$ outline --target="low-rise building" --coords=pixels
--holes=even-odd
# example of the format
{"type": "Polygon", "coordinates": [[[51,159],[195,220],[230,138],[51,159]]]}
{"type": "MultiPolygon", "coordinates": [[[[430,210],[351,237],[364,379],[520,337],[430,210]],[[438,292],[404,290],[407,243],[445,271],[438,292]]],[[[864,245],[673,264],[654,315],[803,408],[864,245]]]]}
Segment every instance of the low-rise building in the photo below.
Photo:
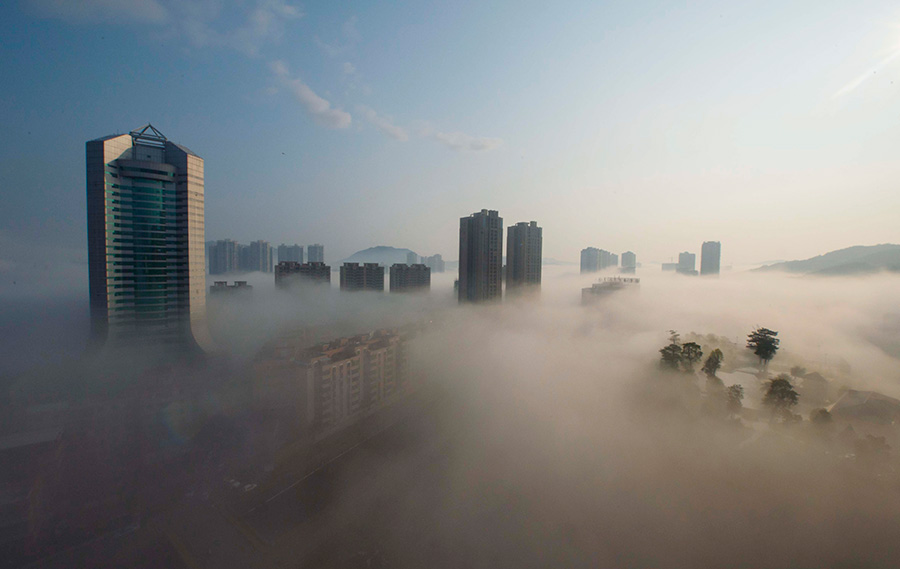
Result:
{"type": "Polygon", "coordinates": [[[391,401],[405,389],[406,358],[401,336],[397,330],[380,330],[370,333],[342,338],[300,349],[284,345],[272,346],[264,350],[254,365],[255,373],[254,397],[257,406],[272,411],[293,414],[297,427],[319,433],[344,426],[391,401]]]}
{"type": "Polygon", "coordinates": [[[247,281],[235,281],[230,286],[227,281],[214,281],[213,285],[210,288],[210,294],[215,295],[224,295],[243,294],[251,292],[253,288],[247,281]]]}
{"type": "Polygon", "coordinates": [[[582,289],[582,304],[591,304],[608,295],[621,290],[638,290],[640,283],[640,278],[630,277],[606,277],[602,281],[595,283],[590,287],[582,289]]]}

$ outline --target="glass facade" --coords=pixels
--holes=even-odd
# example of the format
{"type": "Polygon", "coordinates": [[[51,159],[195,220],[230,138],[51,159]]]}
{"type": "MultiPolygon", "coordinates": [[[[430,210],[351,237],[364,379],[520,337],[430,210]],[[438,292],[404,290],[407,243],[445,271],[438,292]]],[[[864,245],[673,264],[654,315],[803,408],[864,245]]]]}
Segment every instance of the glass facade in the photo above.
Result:
{"type": "Polygon", "coordinates": [[[195,347],[209,347],[205,324],[205,280],[203,159],[160,136],[145,137],[132,133],[87,142],[89,252],[93,333],[95,341],[105,344],[136,341],[195,347]]]}

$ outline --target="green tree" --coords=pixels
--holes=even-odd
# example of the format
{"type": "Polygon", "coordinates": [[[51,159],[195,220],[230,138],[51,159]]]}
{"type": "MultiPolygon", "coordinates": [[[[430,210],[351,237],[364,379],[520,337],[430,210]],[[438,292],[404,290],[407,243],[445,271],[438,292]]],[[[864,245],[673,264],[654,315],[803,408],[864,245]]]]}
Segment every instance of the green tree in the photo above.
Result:
{"type": "Polygon", "coordinates": [[[787,374],[781,374],[769,381],[767,390],[763,400],[763,404],[769,406],[775,414],[781,415],[784,418],[788,418],[791,414],[789,409],[798,403],[799,396],[793,387],[787,374]]]}
{"type": "Polygon", "coordinates": [[[760,327],[750,333],[748,336],[747,348],[754,350],[754,354],[760,359],[760,362],[767,366],[769,361],[774,357],[779,347],[780,340],[777,338],[778,332],[765,328],[760,327]]]}
{"type": "Polygon", "coordinates": [[[693,371],[693,365],[702,358],[703,353],[700,345],[694,342],[688,342],[683,344],[681,349],[682,355],[682,361],[686,371],[693,371]]]}
{"type": "Polygon", "coordinates": [[[679,333],[675,330],[669,330],[669,335],[670,333],[669,340],[670,344],[675,344],[680,345],[680,337],[679,333]]]}
{"type": "Polygon", "coordinates": [[[662,368],[678,370],[682,361],[682,351],[681,346],[676,343],[671,343],[660,350],[661,356],[660,364],[662,368]]]}
{"type": "Polygon", "coordinates": [[[720,349],[716,348],[710,353],[701,370],[710,378],[716,377],[717,372],[721,366],[724,359],[724,355],[720,349]]]}
{"type": "Polygon", "coordinates": [[[731,414],[738,414],[742,408],[742,401],[744,397],[744,390],[741,384],[734,384],[736,385],[729,386],[726,391],[726,407],[731,414]]]}

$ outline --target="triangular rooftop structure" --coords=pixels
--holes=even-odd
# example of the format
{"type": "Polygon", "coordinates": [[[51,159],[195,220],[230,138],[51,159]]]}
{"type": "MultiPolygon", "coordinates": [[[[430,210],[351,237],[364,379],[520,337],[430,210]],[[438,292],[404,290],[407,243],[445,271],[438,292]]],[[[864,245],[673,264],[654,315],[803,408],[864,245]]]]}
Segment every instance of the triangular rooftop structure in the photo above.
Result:
{"type": "Polygon", "coordinates": [[[167,139],[164,135],[149,123],[144,126],[129,133],[131,135],[133,144],[141,144],[146,146],[159,147],[164,147],[167,139]]]}

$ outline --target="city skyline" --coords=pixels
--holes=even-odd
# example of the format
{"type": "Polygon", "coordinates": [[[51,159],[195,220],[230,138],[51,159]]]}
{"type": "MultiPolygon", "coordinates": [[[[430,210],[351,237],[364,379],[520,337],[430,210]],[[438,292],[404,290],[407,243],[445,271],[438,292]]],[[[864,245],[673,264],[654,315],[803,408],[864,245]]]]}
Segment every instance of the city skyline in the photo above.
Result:
{"type": "Polygon", "coordinates": [[[601,242],[610,250],[635,250],[644,262],[661,262],[711,235],[728,244],[725,265],[804,258],[853,245],[896,241],[892,212],[900,208],[900,199],[884,182],[900,175],[884,151],[895,143],[898,60],[883,55],[896,43],[897,8],[886,2],[826,11],[809,27],[814,5],[779,8],[774,28],[775,8],[669,9],[664,20],[648,20],[624,3],[600,6],[576,2],[537,18],[533,12],[464,6],[456,17],[437,12],[421,32],[389,42],[390,28],[417,29],[418,16],[399,7],[302,6],[288,2],[248,5],[215,18],[160,1],[154,13],[89,2],[73,5],[31,0],[0,7],[6,55],[0,64],[6,76],[18,78],[0,86],[7,136],[0,144],[0,174],[17,192],[4,192],[0,216],[0,270],[9,275],[31,274],[31,259],[67,260],[78,263],[72,274],[86,274],[86,209],[80,196],[83,141],[150,121],[175,140],[187,140],[209,163],[206,238],[248,242],[262,235],[272,243],[326,241],[335,260],[374,243],[449,253],[455,249],[454,219],[483,206],[500,209],[511,219],[526,219],[538,210],[549,236],[543,247],[546,257],[575,261],[584,243],[601,242]],[[504,47],[475,62],[453,38],[461,34],[504,47]],[[123,60],[139,80],[117,84],[116,93],[95,90],[123,60]],[[595,224],[597,210],[629,211],[630,216],[611,216],[600,230],[595,224]],[[538,64],[539,83],[522,60],[557,61],[555,65],[538,64]],[[255,8],[270,26],[258,30],[249,25],[255,8]],[[172,31],[144,39],[133,32],[143,28],[172,31]],[[534,31],[528,42],[511,32],[518,24],[534,31]],[[804,28],[806,41],[797,44],[793,29],[804,28]],[[695,31],[691,45],[673,40],[695,31]],[[44,151],[47,138],[54,139],[54,153],[44,151]],[[397,53],[417,55],[404,65],[397,53]]]}

